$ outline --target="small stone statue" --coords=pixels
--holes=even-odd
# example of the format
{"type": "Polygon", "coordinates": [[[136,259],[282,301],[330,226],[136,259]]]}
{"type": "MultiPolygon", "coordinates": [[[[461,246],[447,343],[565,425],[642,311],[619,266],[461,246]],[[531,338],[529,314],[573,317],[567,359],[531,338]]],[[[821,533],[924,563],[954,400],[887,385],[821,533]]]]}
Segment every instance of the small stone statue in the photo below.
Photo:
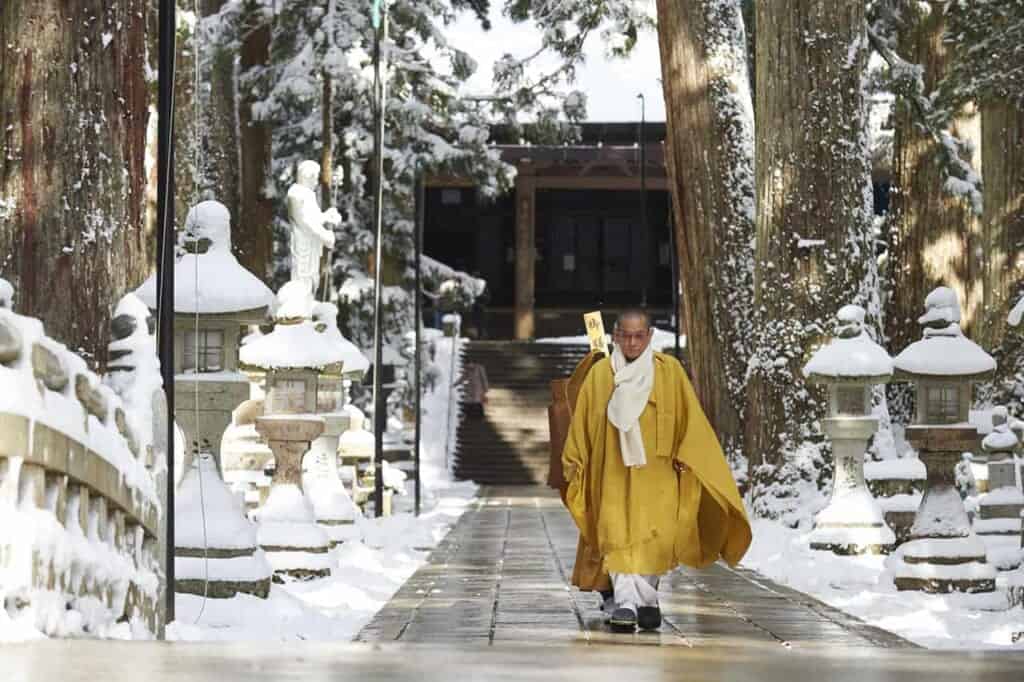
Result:
{"type": "Polygon", "coordinates": [[[956,292],[951,288],[942,286],[935,289],[926,297],[925,303],[926,311],[917,321],[925,327],[922,337],[943,336],[958,337],[962,335],[959,323],[961,319],[959,302],[956,292]]]}
{"type": "Polygon", "coordinates": [[[307,160],[299,164],[297,171],[297,181],[289,188],[286,200],[291,231],[290,246],[290,280],[305,282],[311,298],[315,295],[320,273],[322,248],[333,248],[335,240],[334,233],[324,225],[339,225],[342,217],[334,207],[321,211],[316,194],[320,166],[316,162],[307,160]]]}

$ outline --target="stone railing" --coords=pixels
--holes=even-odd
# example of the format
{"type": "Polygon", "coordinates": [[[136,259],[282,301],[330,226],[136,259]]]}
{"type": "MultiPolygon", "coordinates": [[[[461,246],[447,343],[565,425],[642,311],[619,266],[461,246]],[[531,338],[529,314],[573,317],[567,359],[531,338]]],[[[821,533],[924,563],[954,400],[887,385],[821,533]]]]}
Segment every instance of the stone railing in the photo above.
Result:
{"type": "Polygon", "coordinates": [[[158,598],[161,575],[158,544],[161,517],[151,435],[137,425],[154,417],[125,404],[113,389],[103,384],[79,357],[45,335],[41,322],[0,309],[0,596],[9,616],[27,620],[38,630],[50,635],[107,635],[117,622],[128,622],[133,629],[141,625],[154,634],[158,629],[158,598]]]}

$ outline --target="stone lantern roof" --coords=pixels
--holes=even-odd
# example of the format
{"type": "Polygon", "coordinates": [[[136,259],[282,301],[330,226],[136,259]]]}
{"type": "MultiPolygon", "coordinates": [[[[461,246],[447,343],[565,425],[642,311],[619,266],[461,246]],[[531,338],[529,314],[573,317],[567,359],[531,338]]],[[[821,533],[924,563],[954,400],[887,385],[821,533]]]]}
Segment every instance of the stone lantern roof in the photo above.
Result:
{"type": "MultiPolygon", "coordinates": [[[[186,228],[192,251],[183,255],[175,264],[175,314],[221,315],[246,323],[258,323],[264,320],[268,308],[274,301],[273,292],[258,278],[242,266],[231,252],[230,213],[224,205],[216,201],[203,201],[191,209],[186,220],[186,228]]],[[[156,277],[154,273],[134,292],[151,309],[155,309],[157,304],[156,277]]]]}
{"type": "Polygon", "coordinates": [[[948,287],[939,287],[930,293],[925,301],[926,311],[917,321],[925,327],[922,339],[910,345],[895,358],[896,378],[905,382],[925,378],[937,378],[981,380],[991,376],[997,366],[995,360],[978,345],[963,335],[960,326],[960,310],[956,293],[948,287]]]}
{"type": "Polygon", "coordinates": [[[893,361],[886,351],[870,337],[864,327],[865,309],[856,305],[846,305],[837,312],[838,325],[835,338],[815,352],[804,367],[803,372],[809,383],[826,384],[870,385],[889,382],[893,372],[893,361]]]}
{"type": "Polygon", "coordinates": [[[346,359],[353,359],[344,344],[340,343],[341,335],[329,322],[305,318],[301,316],[305,310],[307,294],[301,282],[290,282],[281,288],[277,300],[276,325],[271,333],[263,335],[250,335],[244,340],[240,353],[240,361],[243,366],[265,370],[280,369],[312,369],[321,372],[340,372],[346,359]]]}

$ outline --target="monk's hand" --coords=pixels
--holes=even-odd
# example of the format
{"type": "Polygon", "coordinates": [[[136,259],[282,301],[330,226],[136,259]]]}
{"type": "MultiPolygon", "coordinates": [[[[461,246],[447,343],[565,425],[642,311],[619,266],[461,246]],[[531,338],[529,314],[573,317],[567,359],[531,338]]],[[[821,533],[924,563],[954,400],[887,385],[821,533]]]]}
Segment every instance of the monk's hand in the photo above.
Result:
{"type": "Polygon", "coordinates": [[[683,462],[678,460],[674,460],[673,465],[674,469],[679,473],[684,473],[690,470],[683,462]]]}

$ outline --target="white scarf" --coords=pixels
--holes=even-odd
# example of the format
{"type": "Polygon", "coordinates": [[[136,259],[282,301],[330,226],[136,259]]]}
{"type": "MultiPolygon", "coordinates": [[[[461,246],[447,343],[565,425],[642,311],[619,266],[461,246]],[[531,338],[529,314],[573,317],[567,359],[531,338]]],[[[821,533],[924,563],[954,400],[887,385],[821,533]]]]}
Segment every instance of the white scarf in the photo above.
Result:
{"type": "Polygon", "coordinates": [[[619,347],[615,347],[611,359],[615,387],[609,402],[607,412],[609,421],[618,429],[623,462],[626,467],[641,467],[646,465],[646,457],[639,420],[640,416],[647,404],[654,386],[654,358],[652,345],[648,345],[644,352],[633,362],[628,362],[619,347]]]}

